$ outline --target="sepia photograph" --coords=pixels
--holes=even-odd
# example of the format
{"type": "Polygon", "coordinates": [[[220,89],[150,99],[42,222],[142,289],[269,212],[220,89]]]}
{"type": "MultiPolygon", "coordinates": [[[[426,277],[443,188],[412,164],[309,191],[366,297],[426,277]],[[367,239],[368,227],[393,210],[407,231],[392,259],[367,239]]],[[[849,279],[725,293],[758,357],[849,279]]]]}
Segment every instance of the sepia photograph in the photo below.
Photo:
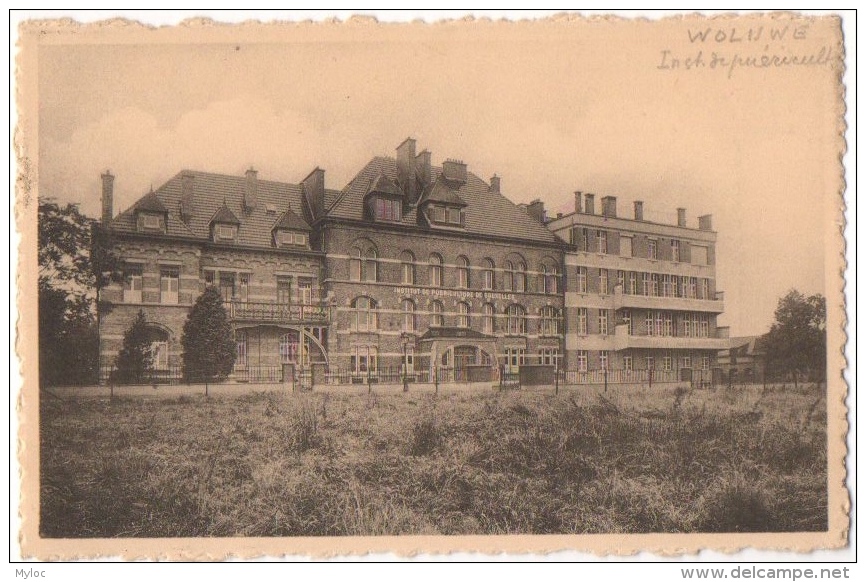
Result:
{"type": "Polygon", "coordinates": [[[20,394],[21,552],[32,558],[218,559],[259,555],[578,550],[596,554],[754,549],[805,551],[847,546],[850,500],[845,484],[846,424],[844,263],[845,102],[842,18],[791,13],[657,17],[556,15],[542,19],[466,19],[388,23],[363,15],[322,22],[280,20],[264,11],[239,24],[194,17],[169,27],[118,19],[86,24],[38,16],[20,23],[17,53],[17,189],[20,394]]]}

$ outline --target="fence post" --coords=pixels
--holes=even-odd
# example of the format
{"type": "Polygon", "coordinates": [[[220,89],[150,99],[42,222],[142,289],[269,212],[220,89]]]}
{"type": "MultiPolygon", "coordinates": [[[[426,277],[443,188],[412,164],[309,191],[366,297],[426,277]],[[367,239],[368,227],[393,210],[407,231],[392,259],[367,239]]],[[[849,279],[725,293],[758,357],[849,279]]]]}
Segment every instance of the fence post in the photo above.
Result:
{"type": "Polygon", "coordinates": [[[368,395],[371,394],[372,390],[371,379],[369,366],[368,362],[366,374],[367,373],[366,381],[367,379],[368,391],[368,395]]]}
{"type": "Polygon", "coordinates": [[[607,368],[604,368],[603,372],[604,380],[604,392],[606,393],[608,390],[608,372],[607,368]]]}
{"type": "Polygon", "coordinates": [[[434,394],[438,395],[439,380],[438,371],[438,367],[434,366],[433,370],[434,374],[434,394]]]}
{"type": "Polygon", "coordinates": [[[558,395],[559,387],[559,371],[557,367],[556,366],[554,371],[555,375],[555,395],[558,395]]]}

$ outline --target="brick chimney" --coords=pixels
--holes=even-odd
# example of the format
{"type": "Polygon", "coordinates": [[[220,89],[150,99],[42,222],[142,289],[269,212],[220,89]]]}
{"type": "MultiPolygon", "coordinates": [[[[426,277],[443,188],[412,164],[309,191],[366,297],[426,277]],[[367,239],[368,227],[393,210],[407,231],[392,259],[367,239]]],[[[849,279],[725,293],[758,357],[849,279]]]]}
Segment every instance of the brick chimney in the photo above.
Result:
{"type": "Polygon", "coordinates": [[[251,168],[246,171],[246,179],[244,197],[243,202],[245,210],[252,211],[257,206],[257,191],[258,187],[257,180],[257,171],[251,168]]]}
{"type": "Polygon", "coordinates": [[[712,215],[703,215],[698,218],[699,222],[699,229],[706,231],[712,231],[712,215]]]}
{"type": "Polygon", "coordinates": [[[677,208],[677,223],[679,227],[687,227],[686,216],[686,208],[677,208]]]}
{"type": "Polygon", "coordinates": [[[636,200],[634,203],[634,219],[637,221],[644,221],[643,214],[643,201],[636,200]]]}
{"type": "Polygon", "coordinates": [[[546,214],[544,208],[544,203],[539,199],[535,199],[525,207],[528,214],[541,224],[545,224],[546,220],[546,214]]]}
{"type": "Polygon", "coordinates": [[[607,217],[611,217],[615,218],[617,215],[616,204],[617,200],[616,197],[610,196],[606,196],[601,199],[602,207],[602,212],[603,216],[607,217]]]}
{"type": "Polygon", "coordinates": [[[307,176],[301,182],[305,199],[312,212],[312,219],[315,220],[324,214],[325,199],[324,177],[325,171],[317,167],[307,176]]]}
{"type": "Polygon", "coordinates": [[[448,159],[443,163],[443,174],[446,179],[457,182],[464,183],[467,181],[467,165],[460,160],[448,159]]]}
{"type": "Polygon", "coordinates": [[[585,214],[594,214],[594,201],[595,195],[591,193],[584,194],[585,200],[585,214]]]}
{"type": "Polygon", "coordinates": [[[113,187],[114,177],[108,169],[104,174],[101,175],[102,183],[102,222],[103,226],[107,226],[111,221],[113,217],[113,187]]]}
{"type": "MultiPolygon", "coordinates": [[[[431,153],[425,149],[416,156],[415,161],[415,171],[421,183],[423,189],[432,183],[432,176],[431,153]]],[[[415,203],[422,193],[422,192],[416,192],[416,200],[410,200],[411,203],[415,203]]]]}
{"type": "Polygon", "coordinates": [[[184,172],[181,177],[181,185],[182,189],[181,198],[181,219],[185,222],[189,222],[192,218],[194,214],[194,174],[188,172],[184,172]]]}
{"type": "Polygon", "coordinates": [[[582,213],[582,191],[574,191],[574,213],[582,213]]]}
{"type": "Polygon", "coordinates": [[[416,169],[416,141],[411,138],[406,138],[396,149],[397,175],[397,181],[410,202],[414,203],[418,197],[417,186],[415,177],[416,169]]]}
{"type": "Polygon", "coordinates": [[[490,191],[496,193],[501,193],[500,186],[500,177],[494,174],[490,179],[490,191]]]}

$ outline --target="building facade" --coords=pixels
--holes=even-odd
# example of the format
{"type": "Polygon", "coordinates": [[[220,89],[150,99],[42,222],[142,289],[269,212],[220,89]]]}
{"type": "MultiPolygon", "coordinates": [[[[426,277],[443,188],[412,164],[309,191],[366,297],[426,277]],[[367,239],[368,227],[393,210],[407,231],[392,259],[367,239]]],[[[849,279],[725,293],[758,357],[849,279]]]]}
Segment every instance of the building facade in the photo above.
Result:
{"type": "Polygon", "coordinates": [[[698,228],[687,227],[685,209],[678,209],[677,224],[665,224],[645,220],[643,202],[635,201],[633,218],[618,215],[616,197],[608,196],[601,199],[601,212],[596,213],[595,195],[576,192],[574,212],[550,221],[547,227],[569,245],[565,255],[565,369],[587,372],[607,370],[626,375],[645,376],[650,370],[659,379],[688,379],[697,371],[701,379],[710,380],[718,351],[728,346],[727,328],[717,327],[717,317],[723,310],[723,294],[716,289],[716,236],[709,215],[699,217],[698,228]]]}
{"type": "Polygon", "coordinates": [[[544,224],[543,211],[517,206],[502,195],[498,176],[487,182],[468,171],[466,164],[452,159],[434,168],[429,152],[416,153],[414,140],[408,139],[397,148],[396,157],[375,157],[341,190],[325,189],[324,171],[317,168],[297,185],[260,180],[254,169],[239,177],[184,171],[113,219],[113,175],[103,175],[103,223],[108,224],[124,267],[124,281],[102,290],[101,300],[111,306],[100,319],[101,365],[106,375],[120,349],[124,333],[141,309],[151,327],[154,369],[179,374],[183,324],[196,297],[208,286],[217,286],[223,298],[238,348],[233,378],[252,381],[286,376],[286,366],[301,370],[318,362],[354,381],[389,372],[425,376],[443,371],[453,380],[491,379],[500,369],[515,370],[524,363],[558,364],[564,349],[563,302],[563,244],[544,224]]]}

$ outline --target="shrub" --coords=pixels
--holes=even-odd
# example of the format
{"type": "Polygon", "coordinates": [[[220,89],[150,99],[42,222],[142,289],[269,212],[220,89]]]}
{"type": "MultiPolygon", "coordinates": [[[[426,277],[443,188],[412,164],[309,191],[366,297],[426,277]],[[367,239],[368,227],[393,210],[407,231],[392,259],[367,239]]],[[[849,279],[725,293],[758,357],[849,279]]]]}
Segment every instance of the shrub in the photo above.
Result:
{"type": "Polygon", "coordinates": [[[416,422],[413,427],[411,437],[410,454],[413,456],[426,456],[431,454],[435,449],[439,443],[441,437],[437,426],[433,418],[429,417],[416,422]]]}
{"type": "Polygon", "coordinates": [[[210,381],[222,379],[228,375],[234,366],[236,351],[232,330],[218,290],[214,287],[209,287],[198,298],[192,308],[184,325],[182,338],[184,374],[187,381],[210,381]]]}
{"type": "Polygon", "coordinates": [[[134,384],[144,382],[152,366],[151,333],[148,329],[143,310],[139,310],[136,318],[124,334],[122,347],[116,359],[115,381],[124,384],[134,384]]]}
{"type": "Polygon", "coordinates": [[[722,483],[720,487],[709,493],[704,499],[698,529],[707,532],[764,532],[773,530],[774,517],[771,504],[765,491],[753,483],[749,483],[741,478],[736,478],[731,481],[722,483]]]}

